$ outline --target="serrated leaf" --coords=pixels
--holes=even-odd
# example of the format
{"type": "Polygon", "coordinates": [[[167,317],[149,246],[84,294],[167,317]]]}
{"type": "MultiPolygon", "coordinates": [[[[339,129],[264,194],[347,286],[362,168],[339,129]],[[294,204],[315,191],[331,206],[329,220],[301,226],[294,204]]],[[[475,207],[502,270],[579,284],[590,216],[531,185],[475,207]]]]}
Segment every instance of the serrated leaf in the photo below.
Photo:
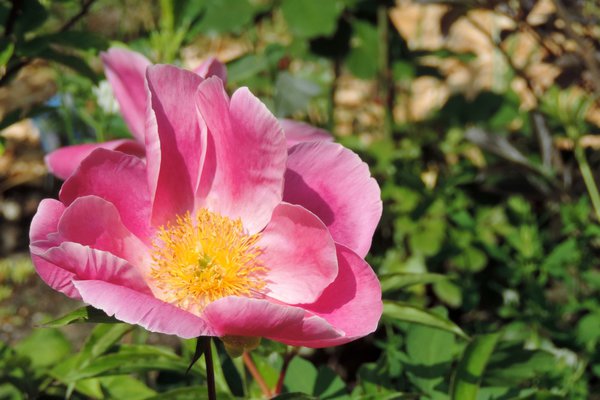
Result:
{"type": "Polygon", "coordinates": [[[453,377],[450,393],[452,400],[476,400],[478,391],[485,368],[493,352],[499,338],[499,334],[489,334],[476,337],[469,344],[465,350],[453,377]]]}
{"type": "Polygon", "coordinates": [[[75,310],[59,318],[43,324],[44,327],[58,327],[70,324],[87,322],[88,323],[121,323],[121,321],[109,316],[102,311],[90,306],[86,306],[75,310]]]}
{"type": "Polygon", "coordinates": [[[393,321],[398,321],[421,324],[427,326],[444,330],[451,332],[463,338],[468,339],[468,336],[462,331],[463,330],[451,321],[427,310],[410,304],[400,302],[388,301],[384,301],[383,312],[383,318],[393,321]]]}

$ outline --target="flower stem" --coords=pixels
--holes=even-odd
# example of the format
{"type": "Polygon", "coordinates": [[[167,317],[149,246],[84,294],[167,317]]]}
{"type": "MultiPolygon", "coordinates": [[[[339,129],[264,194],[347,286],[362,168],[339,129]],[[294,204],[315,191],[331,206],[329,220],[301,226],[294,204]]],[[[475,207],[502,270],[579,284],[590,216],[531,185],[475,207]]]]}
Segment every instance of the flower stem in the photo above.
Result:
{"type": "Polygon", "coordinates": [[[294,348],[294,349],[285,355],[283,363],[277,383],[275,389],[274,393],[275,395],[279,395],[283,389],[283,385],[287,370],[290,363],[297,353],[297,348],[294,348]]]}
{"type": "Polygon", "coordinates": [[[244,351],[243,356],[243,360],[248,370],[252,376],[259,386],[263,394],[267,398],[271,398],[271,391],[253,361],[252,358],[248,352],[244,351]]]}
{"type": "Polygon", "coordinates": [[[597,187],[594,177],[586,157],[585,151],[581,145],[578,140],[575,143],[574,153],[587,190],[592,202],[596,217],[597,221],[600,222],[600,194],[597,187]]]}
{"type": "Polygon", "coordinates": [[[203,341],[204,347],[204,352],[206,367],[206,378],[208,394],[208,400],[217,400],[216,394],[214,373],[214,369],[212,355],[211,338],[208,338],[208,340],[203,341]]]}

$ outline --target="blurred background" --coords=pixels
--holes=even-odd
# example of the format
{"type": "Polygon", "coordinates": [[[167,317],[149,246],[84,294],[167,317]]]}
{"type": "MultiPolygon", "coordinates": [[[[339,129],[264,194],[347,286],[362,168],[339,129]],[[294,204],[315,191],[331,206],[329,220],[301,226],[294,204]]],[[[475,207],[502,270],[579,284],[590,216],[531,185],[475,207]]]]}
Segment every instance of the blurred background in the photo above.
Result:
{"type": "MultiPolygon", "coordinates": [[[[33,271],[28,252],[28,226],[41,198],[56,196],[61,183],[47,174],[43,156],[63,145],[130,137],[103,74],[99,53],[111,46],[127,46],[157,63],[173,63],[192,69],[211,56],[228,65],[228,90],[247,85],[277,116],[302,120],[325,129],[367,161],[382,190],[384,213],[367,260],[380,276],[386,307],[379,331],[367,338],[335,349],[302,352],[290,365],[284,390],[326,398],[391,398],[438,399],[457,398],[456,386],[474,354],[481,354],[477,336],[500,332],[478,374],[478,399],[600,399],[600,198],[596,179],[600,174],[600,3],[590,0],[454,0],[450,1],[286,0],[59,0],[0,0],[0,239],[0,399],[51,398],[198,398],[182,389],[194,382],[194,375],[184,375],[195,344],[118,325],[69,325],[56,330],[39,326],[81,306],[46,287],[33,271]]],[[[260,396],[260,391],[236,361],[228,361],[220,348],[223,373],[220,389],[224,396],[260,396]]],[[[273,385],[290,349],[268,342],[253,355],[267,382],[273,385]]]]}

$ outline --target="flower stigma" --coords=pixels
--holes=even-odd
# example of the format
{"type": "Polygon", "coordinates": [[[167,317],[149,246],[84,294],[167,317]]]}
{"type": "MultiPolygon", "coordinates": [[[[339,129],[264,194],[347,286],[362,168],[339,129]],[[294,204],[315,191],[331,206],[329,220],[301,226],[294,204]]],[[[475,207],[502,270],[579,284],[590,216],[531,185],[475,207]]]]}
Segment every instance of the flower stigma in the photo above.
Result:
{"type": "Polygon", "coordinates": [[[262,251],[257,242],[260,237],[259,233],[251,235],[246,232],[240,219],[234,220],[202,208],[193,218],[189,212],[177,217],[174,223],[169,223],[159,229],[153,244],[151,279],[160,292],[156,295],[165,301],[192,312],[201,312],[207,304],[223,297],[234,296],[257,297],[265,286],[264,274],[266,270],[258,258],[262,251]]]}

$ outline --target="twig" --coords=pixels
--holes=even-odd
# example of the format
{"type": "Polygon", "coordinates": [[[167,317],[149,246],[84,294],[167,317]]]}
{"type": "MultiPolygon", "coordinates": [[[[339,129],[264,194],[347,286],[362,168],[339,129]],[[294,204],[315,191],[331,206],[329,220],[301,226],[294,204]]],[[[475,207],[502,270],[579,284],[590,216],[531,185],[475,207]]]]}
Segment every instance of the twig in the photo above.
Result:
{"type": "Polygon", "coordinates": [[[5,22],[5,26],[4,37],[6,38],[11,35],[17,20],[18,15],[22,7],[23,0],[13,0],[11,9],[9,14],[5,22]]]}
{"type": "MultiPolygon", "coordinates": [[[[83,3],[79,12],[69,19],[58,31],[58,33],[62,33],[69,30],[72,27],[83,17],[88,13],[90,8],[96,0],[87,0],[83,2],[83,3]]],[[[0,86],[5,84],[24,67],[30,64],[34,60],[31,58],[22,58],[21,60],[7,68],[5,73],[0,79],[0,86]]],[[[5,33],[9,31],[7,26],[5,33]]],[[[22,0],[15,0],[15,2],[19,2],[22,0]]],[[[11,10],[11,16],[13,11],[15,7],[11,10]]],[[[7,23],[11,22],[10,21],[10,15],[9,19],[7,23]]]]}
{"type": "Polygon", "coordinates": [[[96,0],[88,0],[84,1],[79,12],[69,19],[59,30],[61,33],[66,31],[73,27],[80,19],[86,15],[93,4],[96,0]]]}
{"type": "Polygon", "coordinates": [[[271,396],[271,391],[264,379],[258,370],[251,357],[249,353],[245,351],[243,354],[243,360],[246,367],[252,376],[259,386],[262,392],[265,397],[270,398],[271,396]]]}

